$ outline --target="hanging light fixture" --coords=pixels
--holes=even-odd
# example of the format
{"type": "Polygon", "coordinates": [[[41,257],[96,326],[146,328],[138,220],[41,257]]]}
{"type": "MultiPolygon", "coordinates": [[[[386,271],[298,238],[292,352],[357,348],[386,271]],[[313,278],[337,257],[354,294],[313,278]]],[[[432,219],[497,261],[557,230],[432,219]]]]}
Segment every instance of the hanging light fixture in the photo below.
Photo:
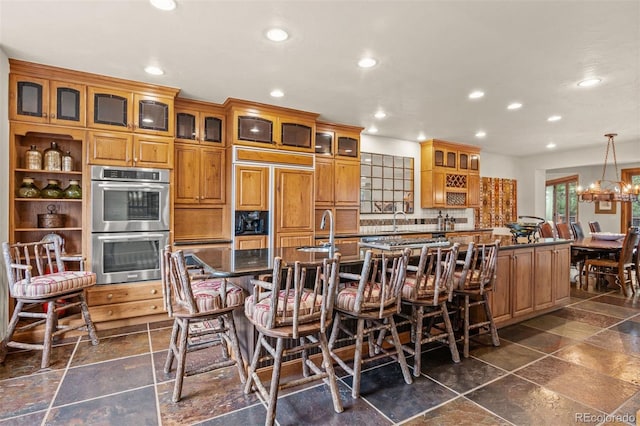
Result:
{"type": "Polygon", "coordinates": [[[600,201],[623,202],[629,202],[638,201],[638,196],[640,193],[640,185],[634,185],[621,181],[618,170],[614,139],[617,134],[613,133],[603,135],[608,138],[601,181],[600,179],[585,189],[579,186],[576,191],[578,196],[579,201],[588,202],[600,201]],[[615,181],[605,180],[605,176],[608,158],[610,149],[612,152],[616,176],[615,181]]]}

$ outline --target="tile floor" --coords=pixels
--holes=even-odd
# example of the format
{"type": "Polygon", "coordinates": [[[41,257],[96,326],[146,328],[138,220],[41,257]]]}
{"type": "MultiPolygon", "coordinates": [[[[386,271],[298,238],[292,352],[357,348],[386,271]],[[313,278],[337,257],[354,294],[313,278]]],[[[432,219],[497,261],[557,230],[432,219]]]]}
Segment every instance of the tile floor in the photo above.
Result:
{"type": "MultiPolygon", "coordinates": [[[[361,399],[353,400],[350,395],[351,377],[341,375],[339,384],[345,411],[339,415],[333,412],[330,395],[324,384],[315,384],[283,394],[278,402],[277,421],[280,425],[329,424],[360,425],[418,424],[447,425],[561,425],[579,423],[602,424],[637,424],[635,418],[640,408],[640,297],[625,298],[617,292],[586,292],[573,289],[570,305],[558,311],[499,330],[502,346],[495,348],[482,342],[475,342],[470,357],[457,364],[452,363],[447,348],[434,348],[424,353],[422,375],[411,385],[406,385],[396,363],[383,363],[363,372],[361,399]]],[[[51,370],[39,372],[40,352],[12,352],[0,368],[0,425],[61,425],[80,424],[113,425],[163,425],[186,424],[215,425],[245,425],[264,424],[265,406],[256,394],[244,395],[234,367],[184,379],[183,400],[176,404],[170,402],[174,376],[162,372],[170,330],[168,321],[101,335],[101,343],[94,348],[84,339],[75,339],[54,347],[51,370]]]]}

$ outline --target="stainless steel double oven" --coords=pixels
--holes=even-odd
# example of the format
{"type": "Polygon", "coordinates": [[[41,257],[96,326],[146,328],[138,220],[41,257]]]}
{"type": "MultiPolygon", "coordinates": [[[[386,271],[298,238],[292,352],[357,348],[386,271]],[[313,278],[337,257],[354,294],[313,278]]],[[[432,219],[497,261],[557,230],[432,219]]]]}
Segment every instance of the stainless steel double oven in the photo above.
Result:
{"type": "Polygon", "coordinates": [[[162,248],[169,243],[170,215],[169,170],[105,166],[93,166],[91,170],[92,218],[92,270],[97,274],[97,284],[108,284],[161,279],[160,256],[162,248]]]}

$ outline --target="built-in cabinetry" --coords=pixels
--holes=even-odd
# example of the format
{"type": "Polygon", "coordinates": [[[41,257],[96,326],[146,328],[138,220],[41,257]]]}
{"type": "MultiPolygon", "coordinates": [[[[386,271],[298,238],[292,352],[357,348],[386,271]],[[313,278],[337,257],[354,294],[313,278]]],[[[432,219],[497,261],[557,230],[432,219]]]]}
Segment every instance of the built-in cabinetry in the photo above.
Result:
{"type": "Polygon", "coordinates": [[[334,217],[334,226],[336,235],[359,233],[360,155],[359,147],[361,127],[349,126],[318,122],[316,126],[315,189],[315,230],[317,234],[328,234],[328,223],[324,230],[320,229],[322,215],[325,210],[330,210],[334,217]]]}
{"type": "Polygon", "coordinates": [[[223,108],[219,105],[191,100],[177,98],[175,102],[176,118],[176,131],[174,149],[173,193],[175,222],[174,241],[207,240],[218,238],[230,238],[229,209],[227,203],[228,186],[227,181],[227,155],[224,130],[225,118],[223,108]]]}
{"type": "Polygon", "coordinates": [[[290,168],[276,168],[274,176],[275,180],[274,205],[274,243],[276,247],[291,247],[307,245],[312,245],[314,240],[314,212],[313,208],[314,202],[313,198],[314,174],[312,170],[302,170],[290,168]]]}
{"type": "Polygon", "coordinates": [[[433,139],[421,143],[421,208],[457,208],[478,207],[480,202],[480,185],[479,166],[480,148],[473,146],[459,144],[433,139]]]}
{"type": "Polygon", "coordinates": [[[241,145],[304,152],[313,152],[315,144],[315,125],[318,114],[297,110],[279,107],[236,99],[230,98],[224,104],[227,113],[228,127],[228,140],[234,144],[241,145]]]}
{"type": "Polygon", "coordinates": [[[570,264],[570,246],[567,242],[557,244],[530,246],[519,248],[506,247],[499,251],[497,262],[497,274],[494,289],[490,294],[491,308],[496,323],[504,325],[537,315],[542,312],[552,309],[568,301],[570,288],[569,272],[570,264]]]}
{"type": "Polygon", "coordinates": [[[235,210],[251,211],[253,210],[264,211],[269,210],[269,168],[266,166],[240,165],[235,165],[235,210]]]}

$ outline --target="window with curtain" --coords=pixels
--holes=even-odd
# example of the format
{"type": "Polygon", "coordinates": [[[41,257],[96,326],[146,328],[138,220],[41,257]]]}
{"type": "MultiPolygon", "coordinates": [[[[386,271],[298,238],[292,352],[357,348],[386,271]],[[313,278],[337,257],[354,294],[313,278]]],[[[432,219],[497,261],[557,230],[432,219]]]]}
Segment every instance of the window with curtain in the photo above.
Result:
{"type": "Polygon", "coordinates": [[[578,221],[578,200],[576,190],[578,183],[578,175],[546,181],[546,211],[545,218],[556,223],[572,223],[578,221]]]}

